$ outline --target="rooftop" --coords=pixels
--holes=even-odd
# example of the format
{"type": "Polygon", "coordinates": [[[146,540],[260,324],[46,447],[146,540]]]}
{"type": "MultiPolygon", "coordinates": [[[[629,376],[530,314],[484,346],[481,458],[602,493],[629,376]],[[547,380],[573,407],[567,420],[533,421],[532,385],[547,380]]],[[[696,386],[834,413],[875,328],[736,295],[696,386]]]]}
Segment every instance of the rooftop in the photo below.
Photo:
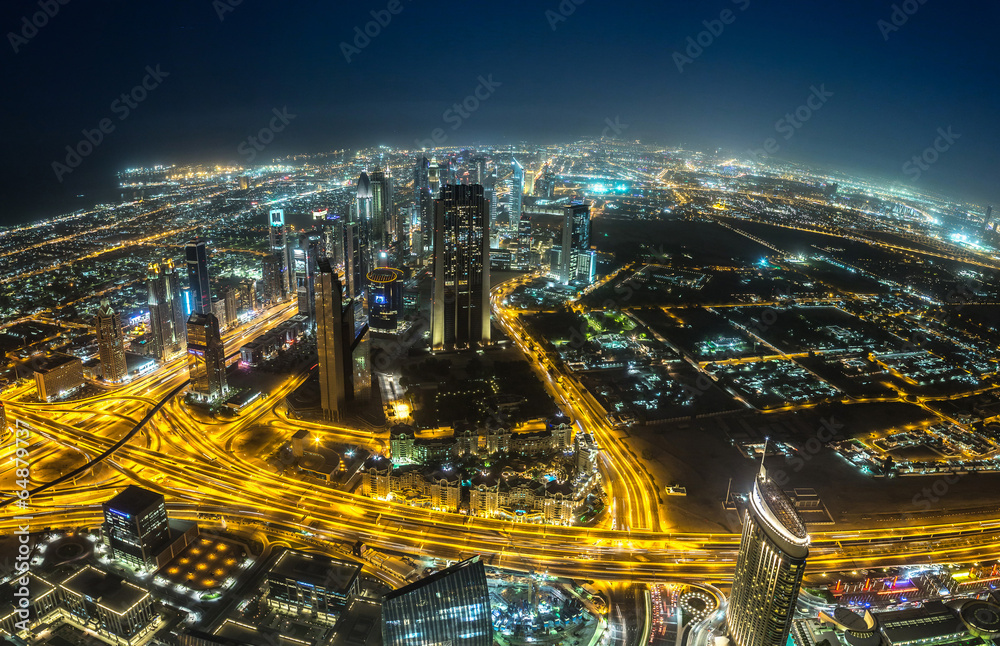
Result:
{"type": "Polygon", "coordinates": [[[123,491],[104,503],[105,507],[132,515],[136,515],[140,514],[154,505],[164,503],[164,498],[161,494],[133,485],[128,485],[123,491]]]}

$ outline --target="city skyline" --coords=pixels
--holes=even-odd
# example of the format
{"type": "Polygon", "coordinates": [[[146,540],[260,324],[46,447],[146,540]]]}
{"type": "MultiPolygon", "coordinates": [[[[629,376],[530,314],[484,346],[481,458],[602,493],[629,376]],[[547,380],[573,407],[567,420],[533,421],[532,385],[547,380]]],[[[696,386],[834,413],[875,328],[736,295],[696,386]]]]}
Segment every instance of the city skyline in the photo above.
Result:
{"type": "MultiPolygon", "coordinates": [[[[8,44],[6,72],[11,91],[33,107],[56,83],[71,88],[85,112],[71,117],[51,108],[32,113],[9,105],[8,115],[23,124],[7,141],[14,154],[2,169],[3,224],[13,224],[73,210],[110,197],[119,169],[163,163],[259,163],[267,157],[378,144],[415,147],[440,127],[448,143],[544,141],[610,135],[702,149],[757,150],[774,137],[783,158],[911,184],[903,164],[934,144],[938,128],[952,128],[962,139],[914,185],[971,200],[1000,203],[995,187],[997,135],[985,107],[994,102],[997,71],[983,26],[996,17],[997,7],[971,4],[899,3],[824,3],[800,17],[798,7],[759,5],[742,0],[717,7],[681,6],[651,13],[640,3],[564,7],[508,2],[502,21],[485,38],[466,76],[375,84],[371,92],[332,93],[322,88],[362,82],[367,75],[394,65],[403,52],[430,64],[416,34],[437,34],[442,27],[429,16],[403,9],[348,62],[340,44],[350,45],[381,7],[355,7],[332,23],[342,26],[321,38],[299,37],[300,45],[275,55],[284,66],[254,57],[245,65],[239,52],[247,39],[272,40],[270,52],[290,29],[317,29],[332,9],[303,7],[274,17],[250,5],[194,8],[130,7],[99,20],[67,5],[24,44],[8,44]],[[571,63],[614,87],[583,110],[547,73],[571,63]],[[66,150],[106,117],[115,128],[72,172],[58,180],[51,163],[65,163],[66,150]],[[605,31],[633,34],[631,43],[643,43],[626,72],[621,49],[578,51],[567,45],[575,40],[601,40],[605,31]],[[166,75],[137,107],[112,112],[109,104],[145,78],[158,63],[166,75]],[[236,150],[286,108],[295,115],[262,151],[252,158],[236,150]],[[536,45],[506,57],[495,55],[507,28],[530,34],[536,45]],[[491,74],[498,87],[475,113],[453,110],[491,74]],[[85,34],[100,34],[130,52],[129,60],[81,45],[85,34]],[[834,94],[810,120],[800,123],[795,111],[812,100],[812,87],[834,94]],[[255,72],[275,80],[274,87],[259,95],[247,94],[255,72]],[[195,62],[207,55],[232,72],[217,79],[211,67],[195,62]],[[526,64],[544,54],[553,61],[537,70],[526,64]],[[141,41],[122,35],[140,28],[149,36],[141,41]],[[720,28],[720,12],[729,9],[734,17],[720,28]],[[276,79],[277,69],[297,71],[288,79],[276,79]],[[188,115],[174,128],[171,113],[188,115]],[[86,71],[96,67],[104,72],[99,80],[86,71]],[[929,100],[934,93],[950,97],[947,102],[929,100]],[[660,78],[662,83],[635,83],[639,79],[660,78]],[[176,47],[180,35],[192,46],[176,47]],[[959,51],[961,64],[948,64],[959,51]],[[333,83],[315,83],[332,75],[333,83]]],[[[1,24],[18,39],[38,3],[19,0],[4,6],[1,24]]],[[[485,8],[462,7],[468,21],[498,19],[485,8]]]]}
{"type": "Polygon", "coordinates": [[[90,7],[65,0],[12,0],[3,6],[6,146],[0,165],[0,639],[25,646],[428,646],[998,646],[1000,631],[1000,227],[996,174],[1000,138],[990,108],[1000,96],[992,31],[1000,6],[908,0],[789,3],[600,3],[595,0],[418,6],[410,0],[267,7],[237,0],[90,7]]]}

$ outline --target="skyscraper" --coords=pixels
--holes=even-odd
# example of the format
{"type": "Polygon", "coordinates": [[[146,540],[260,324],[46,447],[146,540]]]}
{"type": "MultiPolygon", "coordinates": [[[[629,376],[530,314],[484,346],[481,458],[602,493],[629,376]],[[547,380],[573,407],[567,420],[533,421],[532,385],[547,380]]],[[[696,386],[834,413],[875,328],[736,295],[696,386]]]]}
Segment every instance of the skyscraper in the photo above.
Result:
{"type": "Polygon", "coordinates": [[[517,159],[512,157],[513,174],[510,180],[510,187],[508,199],[509,220],[508,227],[514,236],[517,236],[520,229],[520,225],[522,213],[522,205],[524,181],[524,168],[517,159]]]}
{"type": "Polygon", "coordinates": [[[355,245],[354,249],[349,250],[352,256],[357,255],[356,262],[352,269],[353,274],[359,279],[353,284],[349,278],[349,286],[352,291],[350,295],[354,298],[362,298],[365,288],[364,283],[367,273],[374,264],[377,250],[373,249],[373,238],[374,202],[372,185],[367,173],[362,172],[358,179],[353,220],[356,225],[356,235],[353,239],[348,236],[347,240],[355,245]]]}
{"type": "Polygon", "coordinates": [[[224,345],[221,338],[219,321],[215,315],[210,313],[205,314],[195,313],[188,319],[187,326],[188,340],[187,344],[189,372],[191,383],[191,393],[201,402],[212,402],[224,395],[228,389],[226,374],[224,345]]]}
{"type": "Polygon", "coordinates": [[[315,278],[319,256],[319,234],[315,231],[300,234],[297,245],[293,252],[293,261],[298,309],[298,313],[309,317],[313,322],[315,311],[315,278]]]}
{"type": "Polygon", "coordinates": [[[354,307],[352,299],[345,300],[339,276],[327,259],[320,259],[316,281],[316,332],[321,403],[325,418],[338,422],[343,416],[349,401],[353,398],[353,367],[350,360],[352,343],[354,339],[354,307]]]}
{"type": "Polygon", "coordinates": [[[583,202],[574,202],[564,208],[564,219],[562,229],[561,261],[560,280],[564,285],[574,280],[583,280],[590,283],[592,267],[590,255],[590,204],[583,202]]]}
{"type": "Polygon", "coordinates": [[[186,329],[178,281],[172,259],[167,259],[160,263],[151,263],[148,267],[147,281],[148,301],[150,316],[150,326],[153,339],[153,354],[159,361],[164,362],[185,351],[186,329]]]}
{"type": "Polygon", "coordinates": [[[204,241],[192,240],[186,245],[186,262],[188,279],[192,294],[192,314],[198,313],[203,314],[211,312],[211,292],[206,244],[204,241]]]}
{"type": "Polygon", "coordinates": [[[808,553],[809,538],[804,523],[790,500],[776,483],[769,479],[762,463],[754,485],[744,518],[743,533],[726,618],[728,632],[736,646],[784,646],[787,640],[808,553]]]}
{"type": "Polygon", "coordinates": [[[153,567],[156,563],[156,557],[170,541],[168,521],[163,495],[130,484],[121,492],[103,504],[104,521],[103,528],[104,539],[110,548],[113,558],[127,563],[134,568],[153,567]]]}
{"type": "Polygon", "coordinates": [[[344,222],[343,229],[344,269],[347,293],[351,299],[362,299],[365,291],[365,264],[366,252],[362,249],[361,234],[361,227],[357,221],[344,222]]]}
{"type": "Polygon", "coordinates": [[[451,644],[455,646],[492,646],[493,642],[489,592],[484,563],[476,556],[385,595],[382,610],[382,635],[384,646],[425,646],[429,644],[451,644]]]}
{"type": "Polygon", "coordinates": [[[95,318],[95,326],[103,379],[112,383],[118,383],[124,381],[128,374],[125,353],[125,341],[120,316],[111,308],[108,299],[102,299],[95,318]]]}
{"type": "Polygon", "coordinates": [[[489,344],[491,338],[489,293],[490,289],[489,237],[487,216],[488,210],[482,185],[447,185],[442,189],[441,198],[435,201],[435,220],[433,254],[432,345],[436,349],[448,347],[467,347],[489,344]]]}
{"type": "Polygon", "coordinates": [[[292,290],[293,279],[291,271],[290,252],[287,240],[287,229],[285,224],[284,209],[271,209],[269,216],[269,240],[271,251],[280,257],[281,293],[275,296],[275,300],[284,300],[292,290]]]}
{"type": "Polygon", "coordinates": [[[284,276],[282,272],[282,259],[280,255],[276,253],[272,253],[263,257],[262,262],[262,296],[263,300],[270,303],[274,303],[280,301],[282,297],[284,276]]]}
{"type": "Polygon", "coordinates": [[[370,230],[370,242],[374,245],[373,253],[390,252],[390,256],[394,251],[394,243],[397,239],[396,224],[393,215],[391,180],[387,172],[377,165],[369,177],[370,181],[372,205],[372,214],[370,230]]]}

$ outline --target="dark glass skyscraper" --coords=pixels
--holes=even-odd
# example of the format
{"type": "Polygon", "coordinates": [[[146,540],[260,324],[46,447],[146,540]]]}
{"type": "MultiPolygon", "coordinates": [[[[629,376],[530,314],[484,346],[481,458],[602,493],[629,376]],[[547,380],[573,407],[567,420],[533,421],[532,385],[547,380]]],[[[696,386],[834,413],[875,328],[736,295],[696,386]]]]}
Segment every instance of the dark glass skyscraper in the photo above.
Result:
{"type": "Polygon", "coordinates": [[[426,646],[430,644],[449,644],[453,646],[492,646],[493,642],[489,594],[484,564],[476,556],[385,595],[382,609],[383,639],[384,646],[426,646]]]}
{"type": "Polygon", "coordinates": [[[575,202],[565,207],[562,234],[560,280],[565,284],[575,280],[584,280],[590,282],[593,262],[590,253],[590,204],[585,202],[575,202]]]}
{"type": "Polygon", "coordinates": [[[762,465],[753,487],[744,520],[742,539],[726,616],[726,623],[729,634],[736,646],[785,646],[787,640],[808,553],[809,538],[804,523],[790,500],[776,483],[768,478],[766,471],[762,465]]]}
{"type": "Polygon", "coordinates": [[[491,338],[490,313],[490,280],[488,210],[482,185],[451,185],[442,188],[441,198],[435,201],[435,221],[433,255],[433,287],[431,328],[433,349],[489,345],[491,338]]]}
{"type": "Polygon", "coordinates": [[[345,300],[339,276],[327,259],[320,259],[316,281],[316,332],[321,403],[325,418],[340,421],[353,394],[353,368],[350,360],[355,328],[353,299],[345,300]]]}
{"type": "Polygon", "coordinates": [[[168,259],[160,263],[152,263],[148,266],[147,283],[149,312],[154,356],[160,361],[168,361],[185,350],[186,336],[185,320],[180,295],[180,289],[172,260],[168,259]]]}
{"type": "Polygon", "coordinates": [[[186,260],[188,280],[192,295],[192,314],[204,314],[211,313],[211,289],[209,275],[207,249],[204,241],[192,240],[186,245],[186,260]]]}
{"type": "Polygon", "coordinates": [[[134,568],[152,567],[156,562],[156,556],[169,541],[170,536],[164,499],[162,495],[130,484],[121,492],[103,504],[104,519],[103,528],[104,539],[110,548],[113,558],[127,563],[134,568]]]}

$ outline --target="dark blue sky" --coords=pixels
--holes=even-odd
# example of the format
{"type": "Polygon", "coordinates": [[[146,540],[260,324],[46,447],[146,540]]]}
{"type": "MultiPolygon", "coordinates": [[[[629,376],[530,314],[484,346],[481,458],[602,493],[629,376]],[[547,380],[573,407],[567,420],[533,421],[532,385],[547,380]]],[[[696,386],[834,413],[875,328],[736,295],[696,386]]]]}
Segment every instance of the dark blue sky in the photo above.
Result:
{"type": "Polygon", "coordinates": [[[360,2],[243,0],[219,19],[217,6],[238,0],[70,0],[14,52],[9,33],[22,34],[22,18],[40,11],[38,0],[5,0],[0,8],[3,139],[0,222],[11,223],[59,210],[70,196],[112,184],[114,171],[128,165],[204,161],[246,161],[237,146],[270,122],[273,109],[286,107],[295,117],[259,157],[382,143],[408,145],[442,127],[452,144],[525,140],[549,143],[602,134],[609,118],[628,125],[625,136],[695,148],[759,148],[771,136],[780,144],[778,156],[878,175],[979,202],[1000,202],[998,105],[1000,100],[1000,59],[996,34],[1000,5],[994,2],[910,0],[914,14],[885,40],[879,21],[892,21],[893,3],[874,0],[814,0],[810,2],[747,0],[688,1],[584,0],[552,29],[546,10],[559,12],[559,0],[484,2],[398,0],[403,8],[348,64],[340,47],[390,2],[360,2]],[[60,183],[51,166],[105,117],[115,129],[60,183]],[[169,74],[123,121],[111,102],[143,81],[147,64],[169,74]],[[936,141],[938,127],[962,135],[914,182],[902,165],[936,141]],[[787,141],[775,122],[805,103],[814,85],[833,93],[787,141]],[[454,131],[443,112],[475,91],[481,74],[500,84],[454,131]],[[732,22],[679,73],[675,57],[726,9],[732,11],[732,22]]]}

